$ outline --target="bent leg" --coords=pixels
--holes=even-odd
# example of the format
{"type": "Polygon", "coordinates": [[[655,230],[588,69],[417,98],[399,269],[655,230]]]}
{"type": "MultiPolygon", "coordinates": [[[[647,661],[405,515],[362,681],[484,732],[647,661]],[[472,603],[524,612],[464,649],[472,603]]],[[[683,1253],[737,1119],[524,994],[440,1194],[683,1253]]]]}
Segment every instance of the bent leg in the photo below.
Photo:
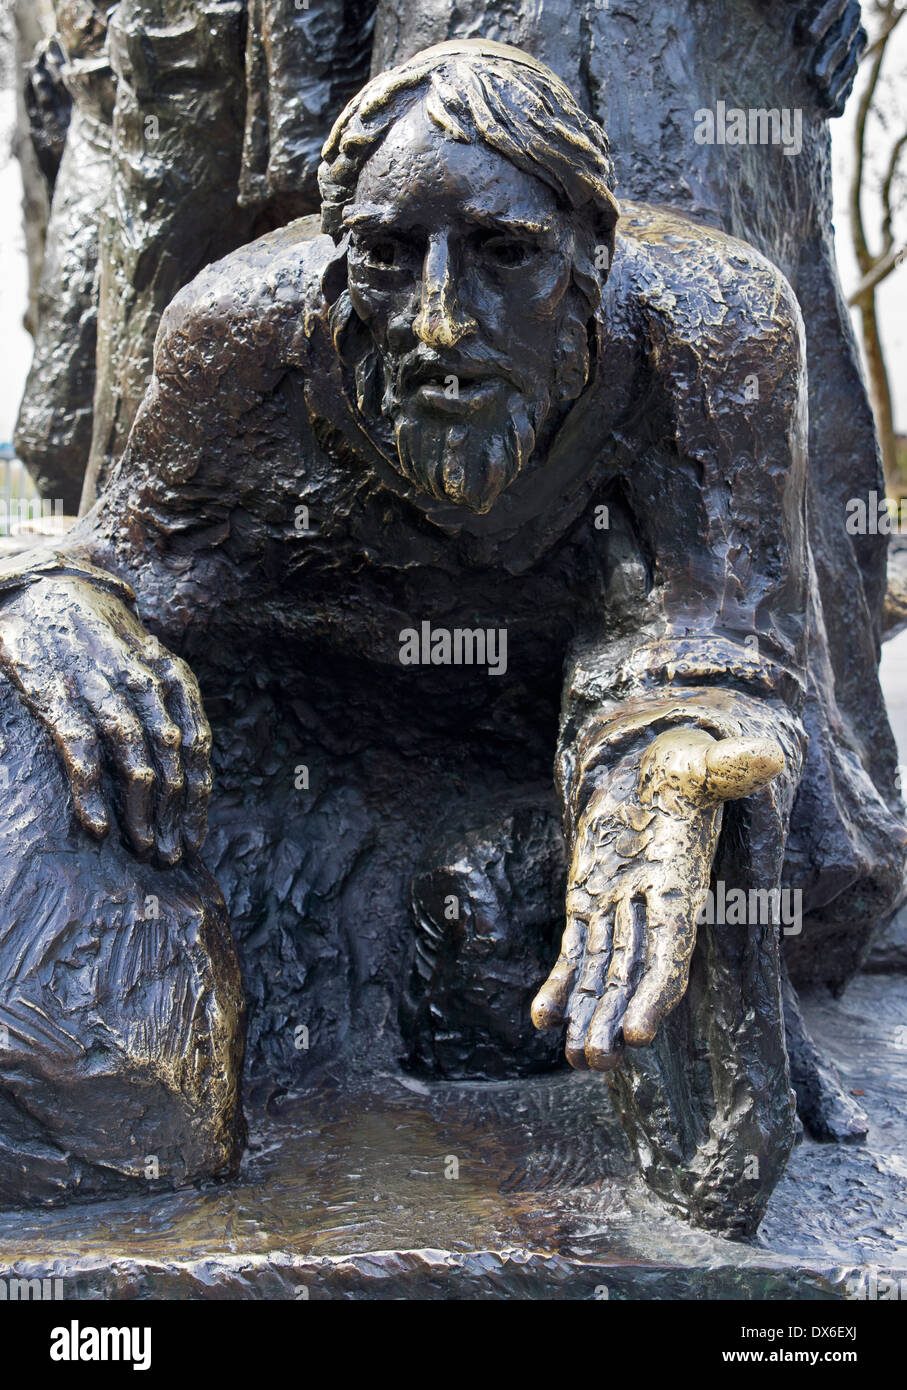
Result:
{"type": "MultiPolygon", "coordinates": [[[[612,1095],[644,1180],[664,1201],[690,1221],[736,1239],[752,1237],[787,1162],[797,1134],[795,1099],[790,1080],[781,985],[780,926],[756,912],[754,920],[699,926],[687,991],[648,1047],[626,1047],[620,1068],[611,1076],[612,1095]]],[[[743,890],[744,899],[765,886],[756,867],[780,875],[783,846],[773,788],[728,808],[712,881],[743,890]]]]}
{"type": "Polygon", "coordinates": [[[173,1185],[229,1171],[238,1158],[242,1128],[239,1091],[244,1029],[242,989],[224,904],[216,882],[198,859],[168,869],[137,861],[114,828],[100,844],[75,824],[69,791],[50,741],[12,689],[0,680],[0,726],[5,784],[0,830],[0,1201],[46,1202],[115,1188],[125,1180],[157,1177],[173,1185]]]}

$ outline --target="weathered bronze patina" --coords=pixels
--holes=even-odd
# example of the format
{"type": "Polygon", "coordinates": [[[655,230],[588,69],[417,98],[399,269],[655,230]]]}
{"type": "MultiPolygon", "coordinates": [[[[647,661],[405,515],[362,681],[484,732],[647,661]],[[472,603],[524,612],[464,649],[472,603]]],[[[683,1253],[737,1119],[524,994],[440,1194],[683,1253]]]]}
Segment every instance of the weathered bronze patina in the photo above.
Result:
{"type": "Polygon", "coordinates": [[[6,566],[0,624],[2,727],[10,778],[3,824],[0,1019],[8,1031],[0,1189],[7,1200],[46,1201],[131,1183],[151,1154],[172,1182],[231,1171],[243,1140],[239,1100],[244,998],[249,1002],[249,1076],[317,1078],[412,1068],[430,1076],[493,1077],[558,1068],[565,1053],[574,1066],[605,1070],[646,1182],[692,1220],[738,1236],[754,1230],[796,1137],[782,998],[781,919],[757,909],[737,922],[702,913],[708,894],[731,889],[758,901],[823,880],[827,902],[859,880],[867,912],[882,918],[900,893],[903,830],[867,776],[863,817],[832,806],[834,865],[823,879],[827,823],[796,857],[786,856],[792,806],[821,750],[806,741],[807,668],[829,661],[805,519],[807,416],[803,320],[781,272],[749,245],[672,212],[615,200],[608,140],[549,68],[505,45],[457,41],[432,48],[371,81],[343,112],[323,149],[321,224],[304,218],[212,264],[170,304],[157,339],[154,376],[112,484],[62,547],[6,566]],[[835,879],[841,841],[854,844],[852,875],[835,879]]]}

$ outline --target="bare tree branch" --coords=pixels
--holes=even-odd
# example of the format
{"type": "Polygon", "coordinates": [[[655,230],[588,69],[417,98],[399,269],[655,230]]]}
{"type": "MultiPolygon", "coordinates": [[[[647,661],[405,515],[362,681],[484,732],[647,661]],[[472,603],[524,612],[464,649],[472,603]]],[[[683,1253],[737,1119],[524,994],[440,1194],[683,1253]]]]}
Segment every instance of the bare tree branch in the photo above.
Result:
{"type": "Polygon", "coordinates": [[[880,24],[862,59],[870,69],[858,101],[854,134],[854,165],[849,193],[852,240],[861,278],[847,302],[858,310],[867,367],[870,391],[888,487],[896,486],[897,452],[890,385],[880,334],[876,301],[877,288],[903,260],[907,247],[895,247],[893,191],[900,156],[907,143],[907,131],[899,137],[890,151],[886,172],[881,185],[880,253],[874,254],[870,249],[863,217],[862,197],[867,185],[867,132],[871,114],[885,125],[876,104],[882,67],[891,35],[907,11],[907,4],[891,0],[877,0],[873,11],[880,24]]]}
{"type": "Polygon", "coordinates": [[[888,166],[881,190],[884,212],[883,224],[884,252],[889,251],[893,244],[894,238],[892,225],[893,213],[891,202],[892,187],[899,159],[902,152],[907,144],[907,130],[898,139],[892,149],[888,166]]]}
{"type": "Polygon", "coordinates": [[[907,244],[899,247],[890,246],[887,252],[875,262],[872,268],[861,280],[846,300],[849,307],[856,307],[883,280],[907,257],[907,244]]]}
{"type": "Polygon", "coordinates": [[[907,4],[898,9],[893,2],[889,4],[877,6],[877,11],[885,16],[880,31],[864,50],[863,62],[872,57],[881,46],[883,49],[892,31],[907,12],[907,4]]]}
{"type": "Polygon", "coordinates": [[[850,190],[851,230],[855,254],[861,273],[865,276],[872,267],[873,259],[868,246],[862,214],[861,196],[865,181],[866,141],[866,130],[868,118],[876,92],[889,36],[894,26],[892,25],[876,52],[871,64],[869,77],[859,97],[854,135],[855,161],[850,190]]]}

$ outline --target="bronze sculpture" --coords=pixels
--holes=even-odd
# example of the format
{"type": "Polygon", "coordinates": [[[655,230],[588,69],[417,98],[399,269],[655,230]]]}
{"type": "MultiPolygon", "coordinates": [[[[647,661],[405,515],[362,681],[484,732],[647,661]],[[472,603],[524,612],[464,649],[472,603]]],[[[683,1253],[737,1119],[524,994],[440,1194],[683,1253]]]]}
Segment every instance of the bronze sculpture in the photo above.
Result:
{"type": "Polygon", "coordinates": [[[29,464],[42,495],[59,500],[68,514],[77,512],[92,431],[97,335],[98,265],[97,224],[108,191],[114,82],[105,54],[106,18],[103,8],[60,0],[55,9],[59,37],[39,50],[30,84],[33,133],[52,201],[39,288],[35,350],[16,429],[17,455],[29,464]]]}
{"type": "MultiPolygon", "coordinates": [[[[277,1020],[295,1016],[313,1032],[312,1057],[387,1064],[404,1038],[416,1064],[460,1075],[554,1064],[553,1048],[523,1028],[564,923],[545,909],[563,870],[552,755],[570,859],[564,952],[534,1008],[541,1025],[567,1017],[569,1060],[617,1072],[616,1098],[649,1184],[695,1220],[738,1235],[753,1231],[794,1139],[775,918],[694,928],[710,878],[756,894],[796,887],[797,863],[783,867],[787,829],[801,773],[806,662],[824,660],[824,633],[810,622],[811,564],[804,517],[806,411],[802,326],[795,298],[780,273],[748,245],[669,213],[614,202],[608,142],[560,81],[523,52],[454,41],[373,80],[343,113],[324,149],[322,232],[306,218],[210,266],[169,307],[158,343],[154,378],[113,484],[60,551],[7,565],[0,626],[10,790],[4,862],[7,966],[2,1015],[8,1036],[5,1196],[28,1201],[109,1189],[154,1153],[174,1181],[231,1170],[241,1138],[242,997],[221,888],[231,910],[253,1003],[251,1062],[274,1056],[277,1020]],[[211,739],[186,658],[197,672],[217,736],[207,869],[200,858],[211,739]],[[479,633],[507,632],[507,667],[495,681],[477,663],[479,633]],[[512,914],[507,874],[524,880],[532,933],[512,914]],[[459,990],[480,1004],[471,1033],[446,1002],[459,990]],[[404,632],[430,625],[416,665],[400,661],[404,632]],[[455,634],[470,634],[472,663],[452,661],[455,634]]],[[[879,797],[862,822],[841,830],[873,845],[865,880],[881,917],[899,895],[903,831],[879,797]]]]}

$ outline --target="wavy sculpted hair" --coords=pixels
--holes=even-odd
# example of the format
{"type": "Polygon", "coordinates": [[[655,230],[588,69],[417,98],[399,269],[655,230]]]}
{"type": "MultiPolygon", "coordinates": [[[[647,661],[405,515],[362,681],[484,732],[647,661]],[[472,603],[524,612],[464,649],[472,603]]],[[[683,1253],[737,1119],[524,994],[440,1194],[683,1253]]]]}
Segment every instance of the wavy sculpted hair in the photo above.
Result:
{"type": "MultiPolygon", "coordinates": [[[[614,174],[606,133],[582,109],[556,74],[521,50],[493,42],[464,40],[438,44],[415,55],[412,59],[372,79],[343,110],[325,143],[318,175],[322,201],[322,228],[345,253],[344,209],[352,202],[361,170],[397,121],[422,100],[429,116],[449,138],[466,143],[484,143],[522,170],[549,185],[561,206],[578,215],[573,278],[594,317],[613,256],[618,205],[613,194],[614,174]],[[608,248],[604,259],[596,251],[601,246],[608,248]]],[[[333,304],[345,287],[345,256],[341,253],[325,273],[324,290],[328,302],[333,304]]]]}

